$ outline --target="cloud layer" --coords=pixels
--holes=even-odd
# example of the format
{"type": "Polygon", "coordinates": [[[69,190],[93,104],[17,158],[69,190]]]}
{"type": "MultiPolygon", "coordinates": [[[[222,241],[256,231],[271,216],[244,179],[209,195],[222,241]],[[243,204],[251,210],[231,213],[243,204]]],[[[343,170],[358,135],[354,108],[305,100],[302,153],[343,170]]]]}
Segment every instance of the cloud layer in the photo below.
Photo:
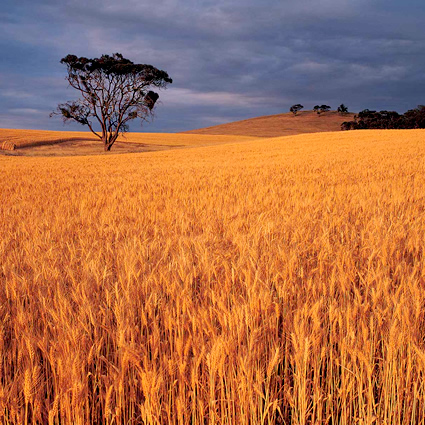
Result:
{"type": "MultiPolygon", "coordinates": [[[[158,0],[154,2],[98,0],[40,0],[36,2],[27,0],[5,0],[0,15],[0,50],[2,54],[0,65],[0,127],[63,129],[62,121],[47,117],[57,104],[79,96],[66,85],[64,68],[58,61],[69,53],[80,56],[97,57],[104,53],[119,52],[135,62],[151,64],[167,71],[175,82],[162,94],[155,121],[144,127],[143,131],[179,131],[262,115],[286,112],[293,103],[301,103],[310,108],[316,104],[326,103],[335,107],[344,102],[354,112],[365,108],[405,110],[425,102],[425,58],[423,54],[425,5],[422,0],[408,0],[401,2],[394,0],[297,0],[232,0],[158,0]]],[[[69,129],[82,129],[77,125],[70,125],[69,129]]],[[[131,130],[142,130],[136,123],[131,130]]]]}

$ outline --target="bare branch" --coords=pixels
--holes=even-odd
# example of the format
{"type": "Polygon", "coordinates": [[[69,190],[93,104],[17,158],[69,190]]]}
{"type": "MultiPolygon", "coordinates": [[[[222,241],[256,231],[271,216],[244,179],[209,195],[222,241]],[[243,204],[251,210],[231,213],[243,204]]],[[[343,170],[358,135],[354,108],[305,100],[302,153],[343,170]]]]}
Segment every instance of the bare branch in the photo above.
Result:
{"type": "Polygon", "coordinates": [[[103,141],[105,149],[109,150],[117,138],[119,134],[128,131],[128,122],[137,118],[146,121],[148,117],[152,116],[154,107],[159,95],[151,90],[150,87],[164,88],[172,81],[166,72],[158,69],[151,65],[135,64],[118,53],[111,56],[103,55],[99,58],[91,59],[69,55],[62,59],[61,63],[66,64],[68,74],[67,79],[70,85],[81,93],[82,98],[77,101],[62,104],[50,115],[61,115],[65,122],[73,120],[83,125],[87,125],[92,132],[103,141]],[[94,130],[91,118],[98,122],[102,130],[102,136],[94,130]]]}

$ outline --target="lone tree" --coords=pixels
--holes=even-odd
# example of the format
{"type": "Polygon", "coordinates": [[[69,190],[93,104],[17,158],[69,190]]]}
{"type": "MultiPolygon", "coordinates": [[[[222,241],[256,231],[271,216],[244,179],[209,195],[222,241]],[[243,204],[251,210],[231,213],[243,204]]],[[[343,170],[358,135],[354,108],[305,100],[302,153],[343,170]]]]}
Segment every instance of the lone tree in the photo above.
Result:
{"type": "Polygon", "coordinates": [[[295,115],[297,115],[297,111],[298,113],[302,108],[303,110],[304,106],[300,104],[296,104],[291,106],[290,111],[291,112],[295,115]]]}
{"type": "Polygon", "coordinates": [[[348,113],[348,108],[343,104],[342,104],[338,107],[337,111],[340,115],[344,115],[348,113]]]}
{"type": "Polygon", "coordinates": [[[111,55],[103,55],[99,58],[90,59],[73,55],[68,55],[60,61],[66,65],[68,74],[66,78],[70,86],[80,91],[82,97],[75,101],[69,101],[63,104],[59,104],[57,108],[51,115],[60,115],[65,122],[72,120],[86,126],[103,142],[105,151],[110,151],[120,133],[124,133],[129,130],[128,122],[138,118],[145,122],[153,113],[154,106],[160,96],[150,88],[165,88],[172,80],[165,71],[159,70],[151,65],[135,64],[118,53],[111,55]],[[100,126],[101,131],[96,131],[93,124],[97,121],[100,126]]]}
{"type": "Polygon", "coordinates": [[[332,108],[328,105],[316,105],[315,107],[314,105],[313,111],[318,112],[316,113],[320,115],[322,113],[327,112],[332,108]]]}

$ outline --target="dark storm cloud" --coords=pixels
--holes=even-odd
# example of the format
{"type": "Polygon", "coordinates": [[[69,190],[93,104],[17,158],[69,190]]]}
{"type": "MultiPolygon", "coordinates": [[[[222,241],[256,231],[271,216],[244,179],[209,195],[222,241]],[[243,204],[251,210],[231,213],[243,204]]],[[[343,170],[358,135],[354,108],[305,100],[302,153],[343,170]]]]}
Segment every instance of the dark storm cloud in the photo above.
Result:
{"type": "MultiPolygon", "coordinates": [[[[417,0],[400,1],[362,0],[319,0],[281,1],[272,0],[194,1],[158,0],[154,2],[135,0],[114,1],[110,0],[20,1],[6,0],[0,13],[0,49],[2,56],[0,67],[0,127],[11,127],[63,129],[61,121],[48,118],[49,112],[59,103],[77,96],[64,82],[65,70],[58,60],[69,53],[91,57],[118,52],[138,63],[150,63],[169,72],[175,82],[162,95],[156,119],[145,131],[175,131],[205,126],[254,116],[284,112],[294,103],[301,103],[310,108],[319,102],[335,106],[344,101],[353,111],[367,108],[405,110],[425,101],[424,79],[425,59],[423,52],[425,5],[417,0]]],[[[137,131],[141,128],[135,124],[132,129],[137,131]]],[[[68,128],[80,129],[77,125],[68,128]]]]}

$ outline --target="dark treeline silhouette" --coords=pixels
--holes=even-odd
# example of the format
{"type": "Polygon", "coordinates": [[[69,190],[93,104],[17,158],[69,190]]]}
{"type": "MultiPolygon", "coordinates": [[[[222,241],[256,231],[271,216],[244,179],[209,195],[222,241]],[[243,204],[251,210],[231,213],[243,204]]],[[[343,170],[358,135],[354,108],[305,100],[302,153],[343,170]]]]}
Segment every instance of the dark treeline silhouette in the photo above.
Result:
{"type": "Polygon", "coordinates": [[[338,107],[337,112],[341,115],[349,114],[347,113],[349,112],[347,107],[348,106],[346,106],[343,104],[342,104],[338,107]]]}
{"type": "Polygon", "coordinates": [[[297,115],[297,114],[300,110],[304,108],[304,106],[300,104],[296,104],[291,106],[290,111],[291,112],[295,115],[297,115]]]}
{"type": "Polygon", "coordinates": [[[315,105],[313,109],[313,111],[317,113],[319,116],[322,113],[328,112],[331,108],[331,106],[327,105],[315,105]]]}
{"type": "Polygon", "coordinates": [[[373,129],[404,129],[425,128],[425,106],[420,104],[417,108],[409,110],[403,114],[400,114],[394,111],[381,111],[379,112],[367,109],[354,116],[354,120],[341,123],[341,130],[373,129]]]}
{"type": "MultiPolygon", "coordinates": [[[[331,106],[323,104],[321,105],[315,105],[313,109],[313,111],[317,113],[319,115],[323,113],[329,112],[331,110],[331,106]]],[[[302,108],[303,110],[304,106],[300,104],[295,104],[290,107],[290,112],[292,112],[295,116],[302,108]]],[[[338,114],[341,115],[345,115],[349,113],[347,106],[343,104],[341,104],[337,109],[338,114]]]]}

